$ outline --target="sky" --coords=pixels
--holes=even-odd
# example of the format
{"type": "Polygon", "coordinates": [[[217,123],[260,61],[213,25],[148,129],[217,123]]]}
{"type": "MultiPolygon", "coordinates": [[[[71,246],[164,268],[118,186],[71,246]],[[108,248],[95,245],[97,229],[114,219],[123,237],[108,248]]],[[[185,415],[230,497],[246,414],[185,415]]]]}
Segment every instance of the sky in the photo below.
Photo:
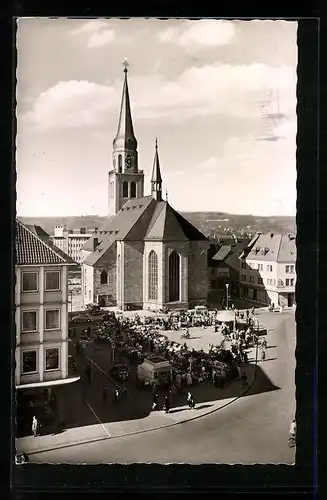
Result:
{"type": "Polygon", "coordinates": [[[164,193],[167,189],[169,203],[179,211],[218,211],[236,214],[269,215],[296,215],[296,143],[297,23],[289,21],[166,20],[152,19],[74,19],[20,18],[17,29],[17,77],[16,98],[17,134],[16,138],[17,214],[23,216],[107,215],[108,211],[108,171],[112,169],[112,141],[116,133],[123,82],[123,62],[126,57],[129,63],[128,76],[134,131],[138,141],[139,167],[145,174],[145,195],[150,193],[150,179],[157,135],[164,193]]]}

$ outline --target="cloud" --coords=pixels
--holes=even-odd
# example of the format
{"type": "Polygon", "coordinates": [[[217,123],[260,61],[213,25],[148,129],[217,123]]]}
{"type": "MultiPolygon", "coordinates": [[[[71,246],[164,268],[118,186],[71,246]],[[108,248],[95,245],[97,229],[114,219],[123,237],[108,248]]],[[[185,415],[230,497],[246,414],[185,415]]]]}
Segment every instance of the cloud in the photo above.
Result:
{"type": "Polygon", "coordinates": [[[193,49],[203,47],[207,48],[221,46],[229,44],[233,40],[235,33],[235,25],[230,21],[207,19],[209,20],[187,21],[177,27],[170,27],[159,32],[159,40],[164,43],[174,43],[187,49],[193,49]]]}
{"type": "MultiPolygon", "coordinates": [[[[159,119],[167,123],[176,123],[202,116],[216,115],[260,119],[260,101],[271,87],[279,88],[280,98],[280,109],[286,116],[296,116],[296,71],[288,66],[272,67],[261,64],[242,65],[236,66],[217,63],[200,67],[192,67],[186,70],[175,79],[170,80],[158,73],[153,73],[130,77],[130,91],[134,121],[155,121],[159,119]]],[[[36,100],[32,110],[24,117],[33,123],[39,124],[45,129],[50,127],[65,128],[74,126],[78,127],[90,125],[101,124],[108,119],[110,108],[117,114],[121,97],[122,81],[118,81],[111,85],[103,85],[90,82],[73,80],[60,82],[42,93],[36,100]]]]}
{"type": "Polygon", "coordinates": [[[90,48],[93,48],[105,46],[111,43],[115,38],[115,31],[113,30],[109,30],[109,29],[103,31],[99,33],[95,33],[89,38],[87,46],[90,48]]]}
{"type": "Polygon", "coordinates": [[[82,25],[77,28],[70,31],[71,36],[80,38],[85,41],[88,48],[96,48],[105,46],[111,43],[115,39],[116,33],[113,29],[108,29],[108,23],[103,20],[99,19],[97,20],[92,20],[82,24],[82,25]]]}
{"type": "Polygon", "coordinates": [[[73,36],[77,36],[86,34],[88,35],[96,33],[104,29],[107,29],[108,25],[106,21],[99,19],[95,19],[97,20],[91,20],[86,22],[82,24],[77,28],[74,29],[70,31],[70,35],[73,36]]]}

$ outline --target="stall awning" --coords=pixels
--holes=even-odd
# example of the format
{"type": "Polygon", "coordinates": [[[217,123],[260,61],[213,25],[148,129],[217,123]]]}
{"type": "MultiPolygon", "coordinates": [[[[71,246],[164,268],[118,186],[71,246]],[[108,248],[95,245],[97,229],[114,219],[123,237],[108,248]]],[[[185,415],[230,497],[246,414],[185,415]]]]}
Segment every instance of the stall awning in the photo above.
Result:
{"type": "Polygon", "coordinates": [[[233,322],[235,319],[235,312],[233,311],[229,311],[225,310],[227,311],[222,311],[217,314],[217,320],[223,322],[233,322]]]}
{"type": "Polygon", "coordinates": [[[16,389],[25,389],[36,388],[41,387],[39,388],[45,387],[43,388],[54,386],[66,384],[73,383],[79,380],[80,379],[79,375],[78,377],[70,377],[66,379],[62,379],[49,381],[30,383],[28,384],[24,384],[16,386],[16,389]]]}

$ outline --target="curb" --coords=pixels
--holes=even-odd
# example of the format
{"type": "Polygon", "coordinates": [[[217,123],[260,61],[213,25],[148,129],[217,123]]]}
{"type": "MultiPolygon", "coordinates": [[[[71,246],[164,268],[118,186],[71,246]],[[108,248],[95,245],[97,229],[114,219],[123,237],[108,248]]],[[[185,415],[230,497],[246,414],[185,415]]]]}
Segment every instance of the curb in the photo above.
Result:
{"type": "Polygon", "coordinates": [[[114,436],[105,436],[82,440],[69,443],[65,443],[54,446],[50,446],[46,447],[30,452],[25,452],[29,455],[33,455],[45,452],[50,451],[77,446],[79,445],[86,444],[119,438],[134,435],[147,433],[178,426],[204,417],[214,413],[226,407],[235,402],[242,397],[247,394],[252,387],[255,381],[256,377],[257,370],[258,346],[256,346],[256,353],[254,367],[254,371],[251,383],[248,386],[241,394],[230,401],[201,415],[191,417],[182,421],[166,424],[160,426],[138,431],[133,431],[122,434],[118,434],[114,436]]]}

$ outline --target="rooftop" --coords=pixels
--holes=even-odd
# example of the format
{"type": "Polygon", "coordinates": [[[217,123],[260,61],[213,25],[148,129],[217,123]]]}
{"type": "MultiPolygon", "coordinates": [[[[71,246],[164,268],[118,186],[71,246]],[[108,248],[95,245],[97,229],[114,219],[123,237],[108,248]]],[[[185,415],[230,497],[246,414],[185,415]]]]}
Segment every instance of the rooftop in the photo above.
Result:
{"type": "Polygon", "coordinates": [[[31,265],[54,264],[74,264],[75,262],[66,254],[52,244],[49,235],[39,226],[26,226],[16,218],[15,250],[16,252],[16,265],[31,265]]]}

